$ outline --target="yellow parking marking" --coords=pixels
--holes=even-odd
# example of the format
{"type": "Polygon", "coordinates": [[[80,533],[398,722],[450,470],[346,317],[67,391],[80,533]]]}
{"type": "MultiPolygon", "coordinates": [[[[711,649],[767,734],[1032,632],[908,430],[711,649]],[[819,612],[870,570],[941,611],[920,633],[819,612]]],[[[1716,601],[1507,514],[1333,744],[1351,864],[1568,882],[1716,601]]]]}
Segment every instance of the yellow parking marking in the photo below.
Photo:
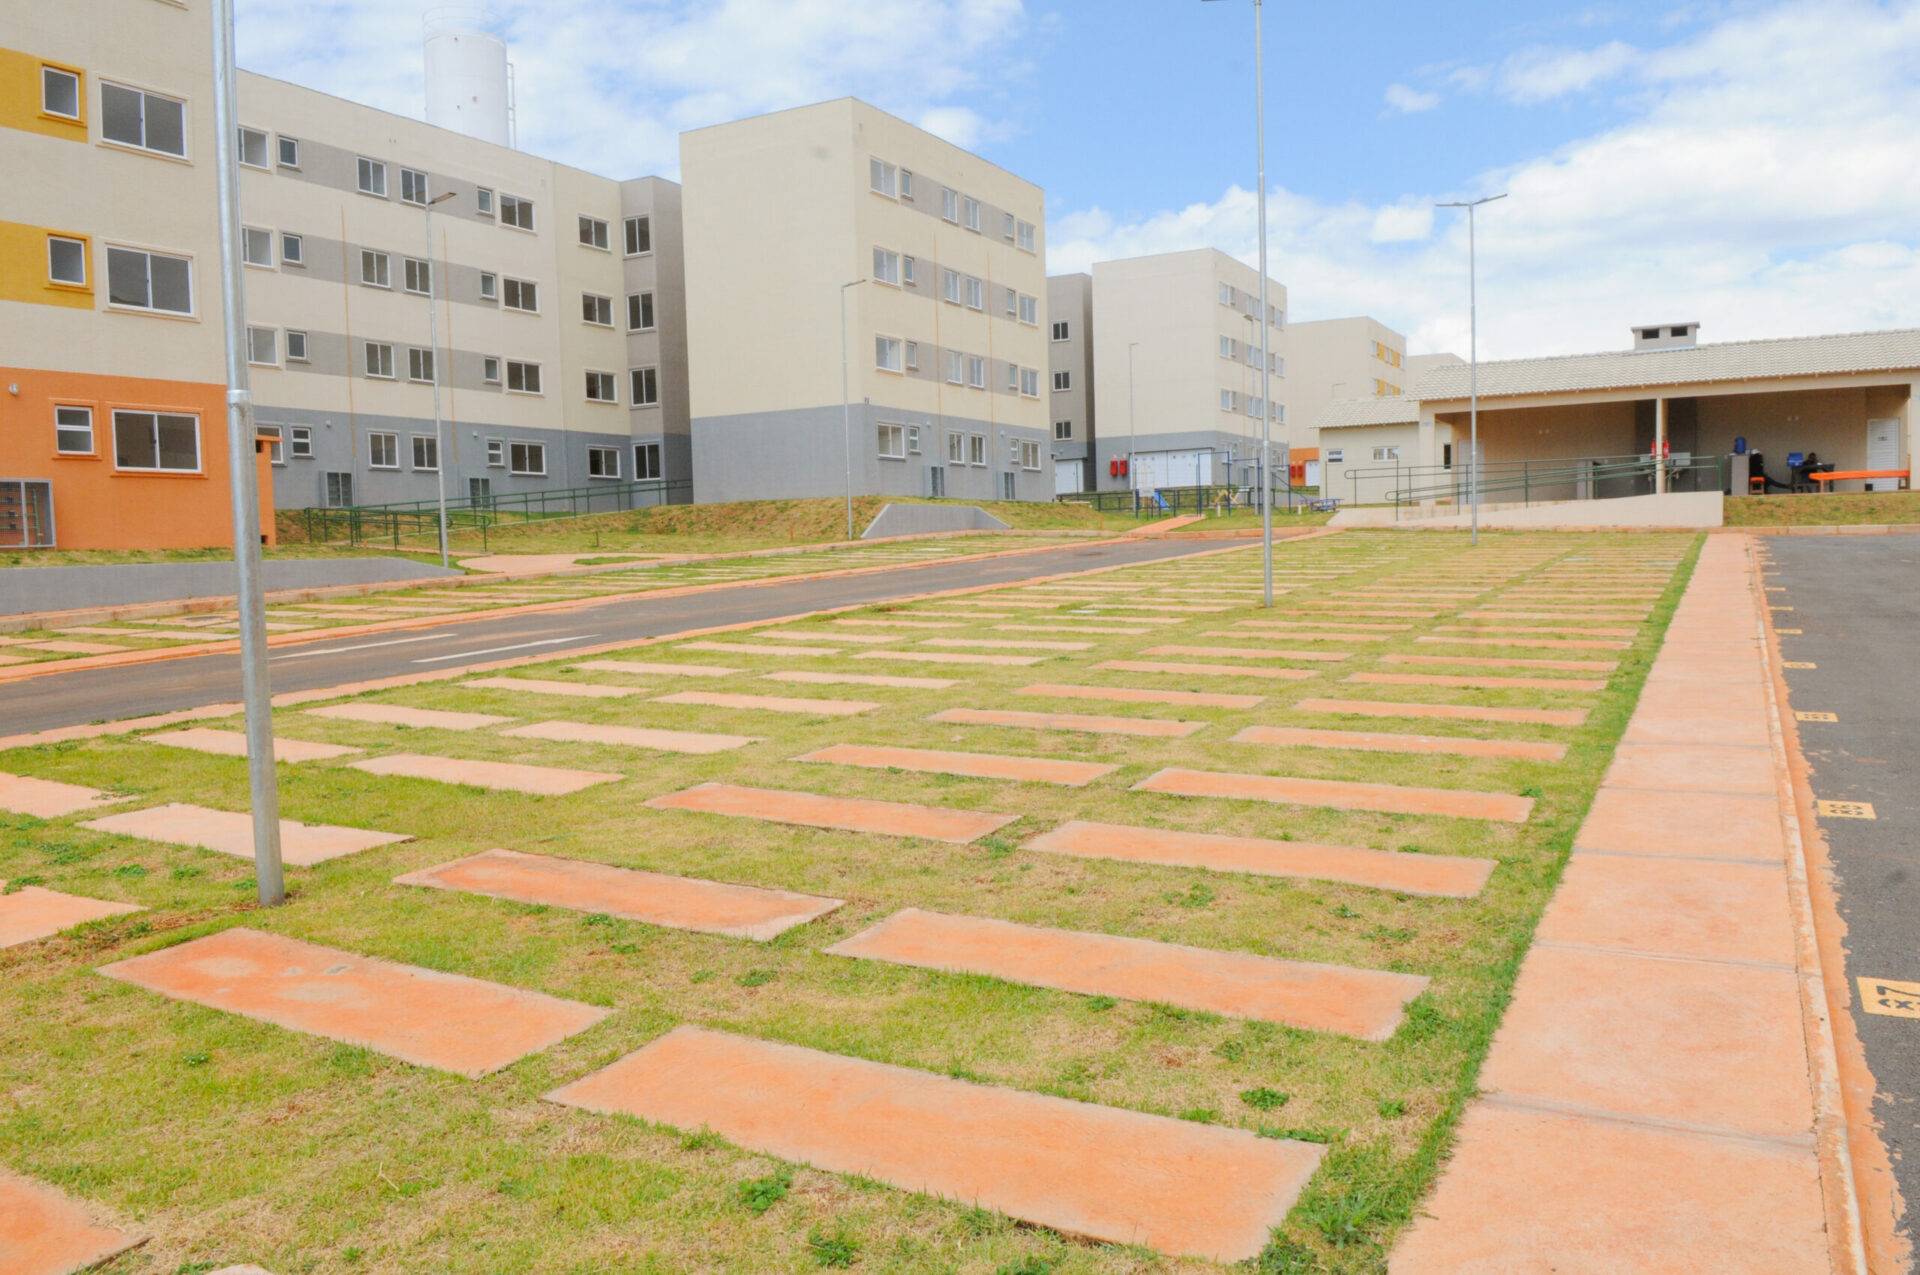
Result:
{"type": "Polygon", "coordinates": [[[1815,800],[1816,814],[1823,817],[1864,819],[1871,820],[1877,819],[1873,806],[1866,802],[1823,800],[1815,800]]]}
{"type": "Polygon", "coordinates": [[[1837,714],[1828,712],[1806,711],[1795,711],[1796,720],[1808,722],[1837,722],[1837,714]]]}
{"type": "Polygon", "coordinates": [[[1804,630],[1796,628],[1778,628],[1774,631],[1781,635],[1803,635],[1804,630]]]}
{"type": "Polygon", "coordinates": [[[1789,605],[1787,606],[1770,606],[1768,609],[1772,611],[1793,611],[1795,608],[1789,605]]]}
{"type": "Polygon", "coordinates": [[[1813,662],[1799,661],[1783,661],[1783,667],[1789,669],[1813,669],[1817,668],[1817,664],[1813,662]]]}
{"type": "Polygon", "coordinates": [[[1863,1008],[1869,1013],[1880,1015],[1913,1018],[1920,1018],[1920,983],[1905,982],[1859,977],[1858,982],[1863,1008]]]}

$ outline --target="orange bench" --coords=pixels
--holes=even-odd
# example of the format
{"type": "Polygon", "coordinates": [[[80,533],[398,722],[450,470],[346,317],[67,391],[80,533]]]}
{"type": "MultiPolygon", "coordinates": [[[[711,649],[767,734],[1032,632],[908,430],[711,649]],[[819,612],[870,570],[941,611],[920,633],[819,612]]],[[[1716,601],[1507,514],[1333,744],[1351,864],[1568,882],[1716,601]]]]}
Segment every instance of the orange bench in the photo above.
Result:
{"type": "Polygon", "coordinates": [[[1808,480],[1816,483],[1860,479],[1876,479],[1887,478],[1906,479],[1910,477],[1910,470],[1856,470],[1813,473],[1805,476],[1808,480]]]}

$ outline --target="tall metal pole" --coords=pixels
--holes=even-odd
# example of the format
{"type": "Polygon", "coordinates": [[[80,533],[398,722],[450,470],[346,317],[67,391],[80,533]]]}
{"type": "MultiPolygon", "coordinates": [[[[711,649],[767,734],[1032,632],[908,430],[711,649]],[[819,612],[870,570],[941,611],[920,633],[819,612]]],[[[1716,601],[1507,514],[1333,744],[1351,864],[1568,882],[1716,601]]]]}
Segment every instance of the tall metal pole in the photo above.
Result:
{"type": "Polygon", "coordinates": [[[1269,610],[1273,605],[1273,537],[1271,501],[1271,414],[1268,351],[1270,324],[1268,313],[1268,260],[1265,171],[1262,0],[1254,0],[1256,72],[1257,194],[1259,293],[1259,316],[1262,328],[1262,404],[1261,495],[1262,517],[1264,605],[1269,610]]]}
{"type": "Polygon", "coordinates": [[[1443,203],[1438,207],[1465,207],[1469,215],[1470,309],[1470,424],[1469,491],[1471,510],[1471,544],[1477,548],[1480,515],[1481,469],[1477,423],[1477,267],[1475,214],[1478,207],[1508,197],[1503,193],[1474,200],[1443,203]]]}
{"type": "Polygon", "coordinates": [[[258,902],[266,907],[285,902],[266,637],[260,541],[260,507],[250,393],[240,240],[238,141],[232,0],[211,0],[214,75],[214,113],[223,312],[227,381],[227,436],[243,690],[258,902]]]}
{"type": "Polygon", "coordinates": [[[862,279],[841,284],[840,291],[842,354],[843,410],[843,439],[845,455],[846,511],[847,541],[854,539],[853,511],[852,442],[848,361],[847,294],[849,289],[866,281],[862,279]]]}
{"type": "Polygon", "coordinates": [[[1134,352],[1139,342],[1128,343],[1129,434],[1129,446],[1126,466],[1129,490],[1136,490],[1135,479],[1132,469],[1132,462],[1137,444],[1137,427],[1135,418],[1134,375],[1134,352]]]}
{"type": "Polygon", "coordinates": [[[429,330],[437,489],[439,546],[444,569],[450,567],[446,472],[447,456],[444,442],[441,408],[437,334],[437,288],[439,283],[440,265],[434,254],[431,227],[432,209],[437,204],[454,197],[454,192],[449,191],[429,201],[425,206],[426,237],[428,270],[429,330]]]}

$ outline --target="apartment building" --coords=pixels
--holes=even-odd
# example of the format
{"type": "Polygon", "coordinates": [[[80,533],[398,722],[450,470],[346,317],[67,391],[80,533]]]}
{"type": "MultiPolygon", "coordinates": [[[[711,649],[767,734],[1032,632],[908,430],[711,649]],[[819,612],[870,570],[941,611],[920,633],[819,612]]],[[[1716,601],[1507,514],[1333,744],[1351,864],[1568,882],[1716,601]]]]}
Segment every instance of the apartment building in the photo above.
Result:
{"type": "Polygon", "coordinates": [[[693,479],[700,501],[869,493],[1042,501],[1053,497],[1041,188],[861,101],[841,99],[682,134],[681,160],[693,479]]]}
{"type": "Polygon", "coordinates": [[[1047,278],[1047,317],[1049,333],[1049,413],[1052,419],[1052,451],[1056,495],[1097,490],[1092,465],[1096,428],[1092,328],[1093,322],[1092,275],[1083,272],[1047,278]]]}
{"type": "Polygon", "coordinates": [[[1258,272],[1218,250],[1201,249],[1094,264],[1092,272],[1094,389],[1103,420],[1094,443],[1095,477],[1100,491],[1252,481],[1269,396],[1272,400],[1271,434],[1276,453],[1286,439],[1289,329],[1285,286],[1269,278],[1267,312],[1260,312],[1258,272]],[[1269,359],[1268,394],[1262,395],[1262,339],[1269,359]],[[1113,461],[1128,458],[1128,474],[1115,476],[1113,461]]]}

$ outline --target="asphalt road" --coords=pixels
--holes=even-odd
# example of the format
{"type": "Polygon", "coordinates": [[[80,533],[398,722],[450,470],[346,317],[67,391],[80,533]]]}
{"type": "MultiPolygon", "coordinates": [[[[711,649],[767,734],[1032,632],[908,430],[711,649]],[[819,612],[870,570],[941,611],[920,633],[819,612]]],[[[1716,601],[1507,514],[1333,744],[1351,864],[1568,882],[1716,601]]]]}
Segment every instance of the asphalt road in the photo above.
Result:
{"type": "Polygon", "coordinates": [[[1814,668],[1785,669],[1792,711],[1836,714],[1837,722],[1797,722],[1815,799],[1871,803],[1875,819],[1821,817],[1820,824],[1830,846],[1846,934],[1848,984],[1854,993],[1853,1014],[1879,1092],[1875,1110],[1909,1212],[1905,1229],[1915,1232],[1914,1211],[1920,1208],[1920,1018],[1867,1013],[1859,979],[1920,983],[1920,535],[1893,536],[1767,538],[1773,569],[1766,577],[1769,604],[1793,609],[1773,612],[1785,662],[1811,663],[1814,668]]]}
{"type": "MultiPolygon", "coordinates": [[[[676,597],[601,603],[553,612],[484,618],[277,648],[269,659],[272,690],[280,693],[531,656],[754,621],[817,610],[882,602],[903,596],[1009,582],[1060,573],[1163,560],[1230,547],[1222,542],[1143,539],[972,561],[921,566],[819,580],[731,587],[676,597]]],[[[231,653],[44,675],[0,686],[0,736],[153,714],[236,700],[241,696],[238,655],[231,653]]]]}

